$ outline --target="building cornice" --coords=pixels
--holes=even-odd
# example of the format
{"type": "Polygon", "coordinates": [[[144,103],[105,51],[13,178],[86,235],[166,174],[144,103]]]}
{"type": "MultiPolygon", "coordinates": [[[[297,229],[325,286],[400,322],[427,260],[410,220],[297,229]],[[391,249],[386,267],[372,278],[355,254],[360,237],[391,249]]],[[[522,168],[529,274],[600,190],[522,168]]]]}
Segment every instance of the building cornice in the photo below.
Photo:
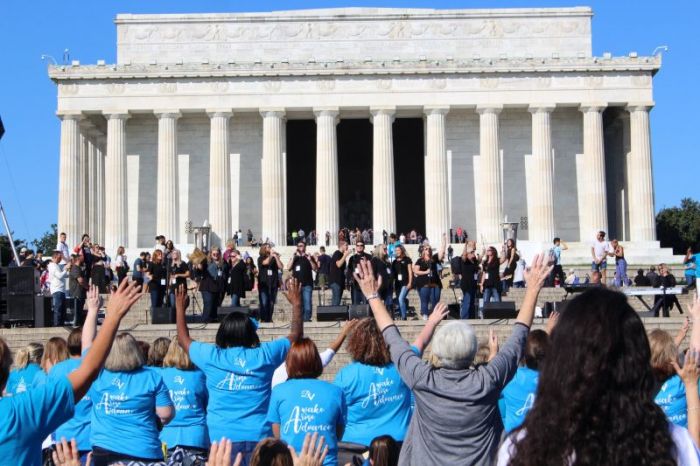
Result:
{"type": "Polygon", "coordinates": [[[661,57],[617,57],[611,58],[597,57],[575,58],[475,58],[471,60],[439,60],[397,61],[391,60],[348,62],[343,61],[298,63],[193,63],[94,65],[49,65],[49,76],[53,81],[74,80],[101,80],[153,78],[225,78],[248,77],[327,76],[344,76],[367,75],[375,76],[398,75],[432,75],[493,74],[597,72],[650,72],[654,74],[661,68],[661,57]]]}

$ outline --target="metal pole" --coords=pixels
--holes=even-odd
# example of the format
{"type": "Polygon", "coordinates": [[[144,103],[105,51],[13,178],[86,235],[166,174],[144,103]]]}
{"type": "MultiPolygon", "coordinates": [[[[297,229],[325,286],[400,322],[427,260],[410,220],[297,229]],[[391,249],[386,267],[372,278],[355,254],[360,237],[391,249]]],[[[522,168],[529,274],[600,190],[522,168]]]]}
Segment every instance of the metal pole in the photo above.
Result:
{"type": "Polygon", "coordinates": [[[17,266],[21,266],[19,259],[13,240],[11,231],[9,227],[3,205],[0,200],[0,214],[2,217],[3,224],[6,231],[16,264],[17,266]]]}

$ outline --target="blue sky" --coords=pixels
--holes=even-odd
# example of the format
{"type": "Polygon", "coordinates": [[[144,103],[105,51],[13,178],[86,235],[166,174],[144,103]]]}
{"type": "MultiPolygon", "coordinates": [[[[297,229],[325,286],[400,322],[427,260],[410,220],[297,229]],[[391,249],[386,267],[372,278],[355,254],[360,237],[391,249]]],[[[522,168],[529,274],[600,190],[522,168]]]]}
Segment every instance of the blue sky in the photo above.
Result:
{"type": "Polygon", "coordinates": [[[678,204],[682,197],[700,198],[700,185],[697,181],[700,159],[696,151],[699,130],[700,88],[697,84],[700,73],[700,56],[696,20],[700,13],[700,2],[696,0],[664,2],[656,0],[555,1],[545,0],[517,1],[381,0],[305,1],[231,1],[181,0],[99,1],[71,0],[60,2],[44,0],[34,1],[7,0],[0,9],[0,112],[7,132],[0,144],[0,195],[16,237],[29,240],[36,238],[56,221],[59,143],[59,120],[55,117],[56,89],[47,76],[45,63],[39,59],[42,54],[50,54],[60,61],[65,48],[70,49],[71,58],[88,64],[104,58],[109,64],[115,61],[116,35],[113,19],[117,13],[165,13],[263,11],[290,9],[353,6],[453,8],[591,6],[595,14],[593,21],[593,51],[597,56],[608,50],[617,56],[636,51],[641,55],[650,55],[656,46],[668,45],[670,49],[664,56],[662,69],[654,79],[656,108],[652,112],[652,135],[657,209],[678,204]]]}

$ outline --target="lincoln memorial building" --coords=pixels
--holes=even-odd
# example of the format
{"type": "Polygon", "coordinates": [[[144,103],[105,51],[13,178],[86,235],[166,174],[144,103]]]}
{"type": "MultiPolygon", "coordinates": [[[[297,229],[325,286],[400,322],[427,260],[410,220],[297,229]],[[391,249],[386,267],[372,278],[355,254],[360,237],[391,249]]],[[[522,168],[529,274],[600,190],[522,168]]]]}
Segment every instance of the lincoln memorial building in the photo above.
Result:
{"type": "Polygon", "coordinates": [[[185,248],[195,241],[184,225],[211,224],[214,244],[227,240],[238,228],[281,245],[291,229],[316,230],[320,237],[343,226],[373,227],[376,239],[386,232],[418,231],[435,241],[451,228],[463,227],[479,243],[501,242],[503,219],[520,224],[518,239],[535,244],[550,243],[554,236],[585,245],[598,229],[647,251],[656,248],[649,114],[654,105],[652,82],[661,64],[660,56],[592,56],[591,8],[465,10],[345,8],[258,13],[117,15],[117,63],[83,64],[77,61],[50,67],[49,73],[58,90],[57,114],[61,121],[58,229],[66,232],[71,246],[86,232],[112,252],[119,244],[131,249],[151,247],[159,233],[185,248]]]}

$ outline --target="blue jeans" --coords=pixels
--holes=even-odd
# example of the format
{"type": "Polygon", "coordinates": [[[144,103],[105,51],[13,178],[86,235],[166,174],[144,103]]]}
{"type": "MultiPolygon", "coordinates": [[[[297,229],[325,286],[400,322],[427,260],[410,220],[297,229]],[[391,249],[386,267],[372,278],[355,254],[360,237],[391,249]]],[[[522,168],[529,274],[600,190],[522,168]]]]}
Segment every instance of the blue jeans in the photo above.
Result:
{"type": "Polygon", "coordinates": [[[53,325],[55,327],[63,326],[65,319],[65,309],[66,305],[64,292],[57,292],[52,294],[52,303],[53,325]]]}
{"type": "Polygon", "coordinates": [[[231,297],[231,306],[234,307],[240,307],[240,297],[236,294],[232,294],[231,297]]]}
{"type": "Polygon", "coordinates": [[[401,318],[405,319],[407,315],[407,305],[408,303],[406,298],[409,291],[410,291],[407,286],[402,286],[397,292],[397,297],[401,318]]]}
{"type": "Polygon", "coordinates": [[[330,283],[331,295],[332,293],[331,304],[333,306],[339,306],[341,302],[343,290],[340,284],[336,283],[330,283]]]}
{"type": "Polygon", "coordinates": [[[242,453],[242,461],[239,466],[248,466],[253,452],[258,442],[244,441],[242,442],[232,442],[232,450],[231,452],[232,464],[235,460],[236,456],[239,452],[242,453]]]}
{"type": "Polygon", "coordinates": [[[614,286],[619,287],[630,284],[630,280],[627,275],[627,263],[625,259],[618,259],[616,263],[616,271],[614,281],[614,286]]]}
{"type": "Polygon", "coordinates": [[[440,289],[436,287],[423,287],[419,289],[419,294],[421,305],[421,314],[426,316],[430,314],[440,299],[440,289]]]}
{"type": "Polygon", "coordinates": [[[476,290],[472,288],[468,290],[463,290],[463,298],[460,311],[460,318],[463,319],[475,318],[473,311],[475,300],[476,290]]]}
{"type": "Polygon", "coordinates": [[[163,306],[164,294],[164,289],[160,287],[156,287],[150,289],[151,307],[152,309],[163,306]]]}
{"type": "Polygon", "coordinates": [[[217,294],[209,291],[202,291],[203,307],[203,318],[205,322],[214,322],[217,318],[217,314],[218,298],[217,294]]]}
{"type": "Polygon", "coordinates": [[[302,293],[303,315],[303,319],[307,322],[311,321],[312,317],[312,298],[313,286],[309,285],[305,285],[307,286],[302,286],[302,293]]]}
{"type": "Polygon", "coordinates": [[[264,284],[259,286],[258,290],[259,292],[259,296],[260,318],[262,322],[272,322],[272,318],[274,310],[274,306],[276,301],[277,287],[270,288],[264,284]]]}
{"type": "Polygon", "coordinates": [[[497,287],[484,287],[483,298],[484,305],[492,301],[495,302],[500,302],[501,300],[499,292],[497,287]]]}
{"type": "Polygon", "coordinates": [[[358,286],[353,286],[351,290],[351,298],[352,304],[366,304],[366,301],[364,295],[361,290],[358,286]]]}

